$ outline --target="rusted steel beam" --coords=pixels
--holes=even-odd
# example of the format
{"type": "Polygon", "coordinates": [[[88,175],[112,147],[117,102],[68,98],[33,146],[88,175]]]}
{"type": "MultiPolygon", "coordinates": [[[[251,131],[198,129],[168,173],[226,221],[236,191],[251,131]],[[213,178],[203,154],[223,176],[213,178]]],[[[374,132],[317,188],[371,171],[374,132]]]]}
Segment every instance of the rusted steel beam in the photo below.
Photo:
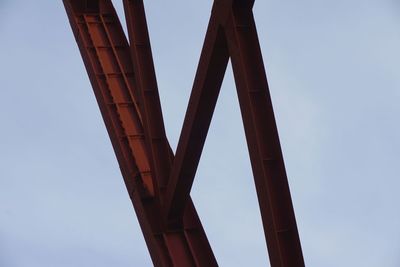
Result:
{"type": "Polygon", "coordinates": [[[143,2],[142,0],[123,0],[127,25],[128,29],[131,52],[132,59],[136,80],[137,91],[141,102],[141,111],[147,144],[153,172],[156,177],[161,191],[165,190],[167,183],[173,158],[167,141],[163,119],[156,78],[147,25],[143,2]]]}
{"type": "Polygon", "coordinates": [[[225,28],[227,36],[228,43],[243,121],[256,187],[270,259],[271,267],[283,267],[304,266],[304,262],[293,208],[276,124],[261,52],[253,16],[251,8],[244,6],[238,1],[233,6],[232,12],[225,28]]]}
{"type": "Polygon", "coordinates": [[[173,222],[178,222],[182,216],[188,199],[209,127],[228,62],[229,56],[224,34],[219,24],[220,9],[218,5],[214,5],[203,47],[199,63],[182,130],[178,144],[175,160],[174,160],[168,187],[166,203],[165,207],[168,221],[173,222]]]}
{"type": "MultiPolygon", "coordinates": [[[[139,88],[142,94],[143,103],[142,108],[143,117],[147,117],[147,122],[153,131],[159,132],[156,139],[150,130],[149,135],[153,137],[149,143],[153,147],[154,165],[157,169],[162,180],[158,183],[162,186],[160,189],[162,193],[169,175],[169,172],[174,156],[167,140],[162,119],[162,115],[152,57],[143,2],[139,0],[128,1],[124,0],[124,5],[130,40],[131,53],[139,88]],[[146,92],[151,94],[146,99],[146,92]]],[[[188,247],[192,256],[195,266],[215,266],[216,262],[213,254],[191,199],[189,200],[179,227],[174,226],[170,231],[177,233],[181,232],[187,242],[188,247]]],[[[179,240],[171,234],[167,234],[166,237],[168,250],[173,250],[179,240]]],[[[185,258],[184,254],[181,255],[172,251],[171,256],[174,266],[180,266],[185,258]]],[[[160,221],[164,217],[160,214],[160,221]]],[[[166,228],[170,229],[169,224],[166,228]]]]}
{"type": "Polygon", "coordinates": [[[168,189],[167,215],[169,220],[178,219],[188,198],[217,99],[228,57],[231,56],[233,68],[252,166],[268,249],[270,257],[271,266],[304,266],[304,262],[288,184],[268,87],[266,76],[252,11],[254,1],[226,1],[222,0],[215,2],[212,14],[185,119],[168,189]],[[229,53],[225,50],[228,45],[229,53]]]}
{"type": "Polygon", "coordinates": [[[72,1],[64,1],[68,16],[93,87],[98,102],[110,135],[117,148],[115,152],[124,151],[123,156],[124,163],[134,162],[136,166],[141,172],[141,176],[143,180],[143,185],[149,197],[154,196],[154,191],[153,178],[149,176],[150,168],[146,157],[135,161],[131,150],[135,150],[136,153],[146,153],[140,114],[137,113],[138,104],[137,100],[131,94],[129,88],[133,88],[135,83],[133,76],[133,68],[129,61],[122,60],[125,56],[129,58],[129,45],[124,36],[119,33],[123,30],[120,26],[108,12],[99,12],[112,8],[104,3],[98,3],[95,6],[92,2],[86,1],[72,1]],[[110,31],[114,32],[111,39],[110,31]]]}
{"type": "Polygon", "coordinates": [[[111,0],[64,0],[67,13],[121,169],[122,174],[155,266],[218,266],[190,196],[190,191],[228,62],[231,58],[238,95],[269,254],[272,267],[303,267],[304,263],[288,184],[263,62],[252,11],[254,0],[215,0],[206,36],[175,159],[166,137],[157,86],[144,9],[142,0],[124,0],[131,45],[129,45],[124,34],[111,0]]]}
{"type": "MultiPolygon", "coordinates": [[[[124,0],[124,6],[129,35],[132,59],[136,75],[138,81],[137,85],[142,95],[141,99],[143,103],[142,111],[143,115],[146,119],[150,129],[148,136],[152,136],[150,144],[153,153],[154,161],[154,167],[158,169],[159,176],[161,179],[159,183],[161,192],[163,192],[169,177],[169,172],[174,156],[166,137],[165,133],[154,68],[144,8],[143,1],[139,0],[124,0]],[[155,131],[157,133],[152,135],[155,131]]],[[[179,226],[173,225],[173,229],[167,224],[168,231],[172,231],[176,233],[182,232],[190,249],[195,266],[216,266],[216,261],[191,199],[188,199],[186,207],[182,218],[181,218],[179,226]]],[[[183,263],[184,256],[177,253],[171,252],[172,261],[175,267],[183,263]]],[[[168,250],[172,250],[178,241],[172,234],[167,234],[166,237],[168,250]]],[[[160,220],[165,219],[160,214],[160,220]]]]}
{"type": "Polygon", "coordinates": [[[116,19],[112,6],[106,6],[98,2],[97,6],[87,5],[81,1],[64,0],[64,4],[94,91],[100,110],[111,140],[128,192],[133,204],[148,247],[153,260],[156,266],[168,266],[168,253],[160,254],[157,238],[152,235],[155,227],[161,231],[162,226],[154,215],[159,209],[153,200],[154,194],[149,194],[149,186],[145,179],[146,175],[151,178],[150,168],[146,157],[137,157],[138,154],[146,154],[145,145],[136,107],[132,107],[135,99],[127,88],[134,86],[133,69],[130,61],[121,61],[124,65],[124,71],[116,70],[116,56],[130,59],[129,46],[124,36],[120,34],[122,30],[119,23],[114,21],[113,28],[113,34],[119,41],[109,39],[104,28],[111,25],[104,24],[100,17],[105,15],[109,18],[116,19]],[[120,53],[113,53],[117,46],[120,53]],[[126,83],[124,75],[128,77],[126,83]],[[140,174],[140,169],[145,170],[140,174]]]}
{"type": "MultiPolygon", "coordinates": [[[[191,199],[188,200],[188,204],[184,214],[182,228],[170,230],[164,222],[163,210],[154,191],[152,170],[149,169],[148,156],[145,148],[143,128],[139,108],[141,104],[137,100],[137,88],[130,55],[129,46],[112,4],[110,0],[84,1],[64,0],[65,7],[92,85],[98,103],[117,157],[126,186],[134,207],[155,267],[156,266],[218,266],[191,199]]],[[[170,157],[174,157],[171,152],[170,157]]]]}
{"type": "MultiPolygon", "coordinates": [[[[234,0],[215,0],[213,6],[209,23],[192,90],[177,149],[176,155],[171,172],[165,204],[166,216],[169,222],[178,222],[182,216],[186,203],[189,196],[204,145],[226,69],[229,59],[229,53],[226,42],[224,26],[231,13],[234,0]]],[[[241,5],[252,8],[254,1],[243,0],[245,1],[239,1],[241,5]]]]}

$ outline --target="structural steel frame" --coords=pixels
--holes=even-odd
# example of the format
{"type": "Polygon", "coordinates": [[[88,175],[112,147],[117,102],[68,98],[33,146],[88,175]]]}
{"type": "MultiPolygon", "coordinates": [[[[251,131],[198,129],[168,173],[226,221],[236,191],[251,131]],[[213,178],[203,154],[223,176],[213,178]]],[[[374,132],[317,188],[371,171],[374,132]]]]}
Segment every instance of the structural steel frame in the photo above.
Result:
{"type": "Polygon", "coordinates": [[[282,154],[261,52],[252,11],[255,0],[214,0],[212,11],[181,134],[175,156],[170,147],[166,136],[155,73],[144,8],[143,0],[123,0],[129,38],[128,43],[111,0],[63,0],[66,10],[119,164],[128,192],[133,204],[153,262],[155,266],[218,266],[217,262],[190,196],[191,189],[229,59],[231,60],[256,188],[271,267],[291,267],[304,266],[304,262],[282,154]]]}

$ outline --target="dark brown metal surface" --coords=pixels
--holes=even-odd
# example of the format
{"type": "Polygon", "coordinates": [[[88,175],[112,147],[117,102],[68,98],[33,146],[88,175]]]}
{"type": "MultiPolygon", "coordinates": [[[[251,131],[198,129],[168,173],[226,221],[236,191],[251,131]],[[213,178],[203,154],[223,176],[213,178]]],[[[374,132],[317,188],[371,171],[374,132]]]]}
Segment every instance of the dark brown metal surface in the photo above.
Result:
{"type": "Polygon", "coordinates": [[[226,24],[226,30],[233,69],[246,136],[256,187],[271,264],[275,266],[304,266],[303,258],[285,169],[276,125],[262,58],[251,7],[236,2],[232,7],[232,12],[226,24]]]}
{"type": "Polygon", "coordinates": [[[140,223],[154,266],[218,266],[190,196],[190,192],[228,62],[231,57],[239,100],[267,244],[271,266],[276,267],[304,266],[302,253],[270,96],[252,11],[254,0],[215,0],[181,135],[175,158],[166,138],[145,14],[142,0],[123,0],[128,28],[130,45],[126,39],[111,0],[63,0],[104,120],[117,157],[126,186],[140,223]]]}
{"type": "Polygon", "coordinates": [[[168,187],[166,206],[166,211],[168,219],[173,221],[178,219],[182,216],[193,182],[204,144],[218,97],[229,58],[228,50],[224,33],[219,22],[218,17],[220,6],[214,5],[199,63],[181,134],[179,141],[168,187]]]}
{"type": "Polygon", "coordinates": [[[152,165],[154,174],[159,182],[159,186],[162,191],[166,188],[171,165],[173,160],[166,136],[163,119],[154,67],[146,20],[144,10],[143,1],[137,0],[123,0],[124,5],[129,35],[131,54],[136,80],[137,89],[142,105],[141,113],[143,117],[143,123],[145,131],[145,135],[148,145],[149,151],[149,155],[152,160],[152,165]]]}

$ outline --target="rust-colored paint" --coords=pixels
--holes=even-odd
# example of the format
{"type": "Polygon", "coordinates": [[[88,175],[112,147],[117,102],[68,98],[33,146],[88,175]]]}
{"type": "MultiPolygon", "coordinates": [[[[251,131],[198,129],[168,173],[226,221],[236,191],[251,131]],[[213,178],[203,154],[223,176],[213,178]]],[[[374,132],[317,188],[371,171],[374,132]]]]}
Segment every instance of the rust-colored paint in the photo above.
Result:
{"type": "Polygon", "coordinates": [[[252,11],[254,0],[215,0],[180,139],[175,157],[172,153],[165,132],[145,14],[142,0],[123,0],[129,35],[128,43],[111,0],[64,0],[64,4],[99,106],[119,163],[126,186],[134,207],[151,256],[155,266],[218,266],[190,196],[190,192],[228,62],[231,59],[261,213],[271,266],[276,267],[304,267],[304,262],[297,228],[266,76],[252,11]]]}

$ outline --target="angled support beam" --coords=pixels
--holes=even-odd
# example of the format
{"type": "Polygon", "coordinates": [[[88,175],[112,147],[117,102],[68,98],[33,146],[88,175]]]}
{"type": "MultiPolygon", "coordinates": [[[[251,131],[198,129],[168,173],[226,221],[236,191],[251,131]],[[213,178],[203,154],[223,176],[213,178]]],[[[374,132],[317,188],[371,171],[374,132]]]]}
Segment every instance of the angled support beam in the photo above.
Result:
{"type": "Polygon", "coordinates": [[[237,90],[253,172],[261,212],[271,265],[282,267],[304,266],[304,262],[293,208],[280,144],[266,76],[254,20],[251,9],[244,7],[240,4],[234,4],[233,10],[226,26],[226,31],[237,90]]]}
{"type": "Polygon", "coordinates": [[[143,119],[143,123],[146,141],[148,149],[151,166],[161,193],[165,190],[169,176],[172,160],[171,153],[166,136],[160,101],[149,37],[143,2],[142,0],[123,0],[129,36],[131,54],[136,80],[137,94],[141,104],[141,112],[143,119]]]}
{"type": "Polygon", "coordinates": [[[179,223],[185,209],[203,148],[224,76],[229,59],[228,49],[223,30],[220,26],[220,19],[226,9],[222,9],[217,0],[214,4],[199,63],[197,70],[191,95],[177,149],[176,156],[174,161],[168,186],[167,196],[165,208],[168,221],[175,223],[179,223]]]}
{"type": "Polygon", "coordinates": [[[167,191],[165,210],[168,222],[177,223],[181,218],[188,198],[191,190],[212,117],[229,59],[229,54],[224,26],[232,11],[232,6],[237,2],[247,8],[252,8],[254,4],[254,0],[243,0],[239,1],[229,0],[215,0],[213,6],[207,31],[188,106],[176,153],[176,157],[173,163],[167,191]]]}

